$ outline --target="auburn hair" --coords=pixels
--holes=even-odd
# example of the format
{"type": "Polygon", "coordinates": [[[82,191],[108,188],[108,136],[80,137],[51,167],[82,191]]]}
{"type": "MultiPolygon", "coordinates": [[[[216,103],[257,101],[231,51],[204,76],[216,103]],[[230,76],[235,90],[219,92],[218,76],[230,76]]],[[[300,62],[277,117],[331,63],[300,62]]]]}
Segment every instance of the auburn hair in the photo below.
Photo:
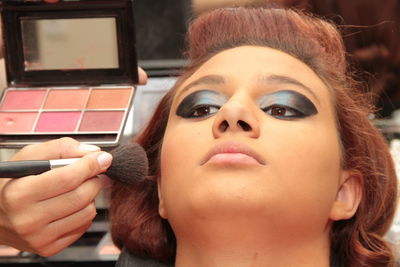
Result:
{"type": "Polygon", "coordinates": [[[389,245],[381,237],[389,229],[395,212],[397,191],[396,177],[392,160],[385,140],[367,117],[373,112],[368,97],[361,93],[360,85],[354,81],[348,71],[342,38],[334,25],[311,15],[290,9],[259,7],[236,7],[218,9],[200,16],[190,25],[187,37],[188,49],[186,53],[189,63],[173,88],[164,96],[147,126],[135,141],[142,145],[147,153],[149,161],[149,176],[141,182],[134,185],[127,185],[115,181],[112,187],[110,213],[112,236],[117,246],[126,248],[130,253],[143,258],[152,258],[165,263],[174,263],[176,248],[176,240],[169,223],[158,215],[158,204],[157,181],[160,171],[160,152],[167,123],[172,99],[176,90],[197,68],[214,55],[224,50],[244,45],[263,46],[273,48],[292,55],[309,66],[329,88],[336,111],[337,125],[342,147],[342,164],[344,169],[354,169],[361,173],[363,178],[363,192],[361,202],[355,215],[351,219],[334,222],[331,232],[331,262],[336,261],[339,266],[369,267],[394,266],[394,257],[389,245]]]}

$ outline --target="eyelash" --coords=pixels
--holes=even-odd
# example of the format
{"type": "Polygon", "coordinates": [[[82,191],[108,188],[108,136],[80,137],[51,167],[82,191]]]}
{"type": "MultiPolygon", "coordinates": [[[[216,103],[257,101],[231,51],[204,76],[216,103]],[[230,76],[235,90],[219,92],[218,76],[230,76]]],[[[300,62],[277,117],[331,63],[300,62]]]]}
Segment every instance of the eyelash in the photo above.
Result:
{"type": "Polygon", "coordinates": [[[219,106],[211,105],[207,105],[203,104],[205,105],[198,105],[193,107],[190,113],[189,115],[188,113],[188,118],[201,118],[208,117],[212,115],[217,112],[220,108],[219,106]],[[200,109],[203,113],[205,109],[206,110],[205,113],[207,113],[206,115],[198,114],[200,109]],[[210,109],[217,109],[214,112],[210,111],[210,109]],[[201,110],[202,108],[203,110],[201,110]]]}
{"type": "MultiPolygon", "coordinates": [[[[279,119],[288,119],[301,118],[305,117],[305,114],[293,108],[283,105],[279,105],[275,104],[262,109],[265,113],[269,114],[269,115],[279,119]],[[288,115],[287,113],[292,113],[288,115]]],[[[193,108],[188,116],[188,118],[203,118],[211,116],[217,112],[220,108],[219,106],[211,105],[200,105],[193,107],[193,108]]]]}
{"type": "Polygon", "coordinates": [[[261,109],[263,110],[263,111],[271,116],[272,116],[279,119],[289,119],[302,118],[306,116],[305,114],[301,112],[296,109],[283,105],[274,104],[274,105],[269,106],[261,109]],[[290,115],[287,115],[288,112],[293,114],[290,115]],[[282,114],[278,114],[282,112],[284,113],[282,114]]]}

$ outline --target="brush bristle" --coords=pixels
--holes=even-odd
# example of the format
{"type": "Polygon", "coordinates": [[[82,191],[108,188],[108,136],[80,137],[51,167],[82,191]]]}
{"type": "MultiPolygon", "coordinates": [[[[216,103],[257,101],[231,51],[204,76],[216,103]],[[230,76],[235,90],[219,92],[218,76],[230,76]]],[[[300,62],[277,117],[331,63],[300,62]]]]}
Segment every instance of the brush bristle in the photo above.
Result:
{"type": "Polygon", "coordinates": [[[110,177],[111,179],[128,184],[132,184],[139,183],[145,180],[148,172],[148,161],[146,153],[142,147],[135,143],[131,143],[133,144],[122,145],[116,148],[110,152],[113,157],[112,166],[106,171],[106,175],[110,177]]]}

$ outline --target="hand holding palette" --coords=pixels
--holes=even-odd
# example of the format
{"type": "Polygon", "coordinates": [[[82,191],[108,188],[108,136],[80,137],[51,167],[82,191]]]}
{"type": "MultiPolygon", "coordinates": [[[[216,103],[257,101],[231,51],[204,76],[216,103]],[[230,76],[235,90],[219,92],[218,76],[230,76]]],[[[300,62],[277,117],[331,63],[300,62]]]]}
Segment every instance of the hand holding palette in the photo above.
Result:
{"type": "Polygon", "coordinates": [[[8,0],[1,2],[8,86],[4,91],[0,103],[0,146],[15,147],[65,136],[69,136],[83,142],[106,146],[117,145],[134,95],[134,85],[137,81],[137,70],[134,40],[133,9],[132,0],[66,1],[55,4],[40,2],[8,0]]]}

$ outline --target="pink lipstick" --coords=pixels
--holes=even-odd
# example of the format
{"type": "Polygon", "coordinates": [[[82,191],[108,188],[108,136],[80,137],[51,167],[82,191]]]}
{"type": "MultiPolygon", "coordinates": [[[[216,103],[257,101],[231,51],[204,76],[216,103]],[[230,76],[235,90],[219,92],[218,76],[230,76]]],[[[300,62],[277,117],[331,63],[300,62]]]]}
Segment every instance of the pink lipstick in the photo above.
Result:
{"type": "Polygon", "coordinates": [[[247,145],[235,142],[230,141],[228,142],[223,142],[219,144],[214,147],[209,151],[201,162],[201,166],[207,163],[216,164],[239,165],[266,165],[265,160],[257,153],[247,145]]]}

